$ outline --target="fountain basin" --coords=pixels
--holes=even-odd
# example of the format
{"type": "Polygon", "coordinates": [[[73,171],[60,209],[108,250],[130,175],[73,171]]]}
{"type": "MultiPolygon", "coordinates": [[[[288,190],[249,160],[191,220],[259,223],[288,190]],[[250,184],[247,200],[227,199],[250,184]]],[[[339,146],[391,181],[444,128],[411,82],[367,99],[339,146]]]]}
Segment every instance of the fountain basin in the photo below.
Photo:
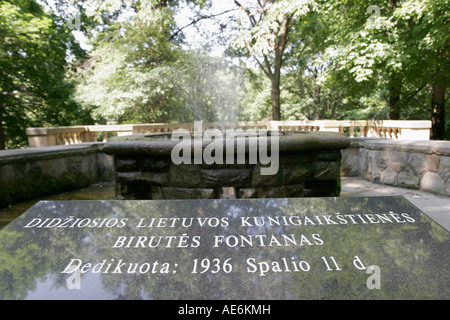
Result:
{"type": "Polygon", "coordinates": [[[184,141],[183,157],[192,160],[176,164],[173,155],[174,147],[180,149],[180,139],[172,140],[172,134],[151,134],[116,137],[109,140],[104,147],[104,152],[114,156],[116,196],[121,199],[183,199],[248,198],[312,197],[319,196],[338,196],[340,192],[340,167],[341,157],[340,150],[347,148],[350,144],[349,139],[342,135],[329,132],[277,132],[276,136],[271,136],[269,131],[269,135],[239,136],[214,140],[202,139],[193,133],[190,140],[184,141]],[[266,143],[267,153],[273,161],[269,164],[258,157],[256,163],[250,155],[256,151],[260,155],[262,142],[266,143]],[[274,174],[264,174],[263,169],[271,166],[276,166],[274,174]],[[211,154],[211,144],[212,140],[217,148],[211,154]],[[216,162],[207,161],[206,155],[211,155],[216,162]],[[199,155],[203,156],[200,162],[194,158],[199,155]],[[224,152],[218,155],[221,145],[224,152]],[[235,147],[230,151],[230,145],[235,147]]]}

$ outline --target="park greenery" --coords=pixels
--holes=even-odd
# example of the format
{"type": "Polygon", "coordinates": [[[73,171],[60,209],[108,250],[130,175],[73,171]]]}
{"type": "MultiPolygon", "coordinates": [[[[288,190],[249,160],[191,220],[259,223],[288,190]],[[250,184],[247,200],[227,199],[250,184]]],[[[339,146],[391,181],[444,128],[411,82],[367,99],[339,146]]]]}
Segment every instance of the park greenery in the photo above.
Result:
{"type": "Polygon", "coordinates": [[[26,147],[26,127],[135,123],[170,123],[195,121],[357,119],[432,120],[431,138],[439,140],[450,139],[450,115],[446,111],[450,65],[450,0],[277,0],[127,0],[0,0],[0,149],[26,147]],[[189,43],[192,32],[203,39],[200,46],[189,43]],[[178,18],[184,11],[191,14],[181,22],[178,18]],[[218,12],[213,5],[218,2],[223,4],[218,12]],[[221,55],[212,54],[220,47],[221,55]]]}

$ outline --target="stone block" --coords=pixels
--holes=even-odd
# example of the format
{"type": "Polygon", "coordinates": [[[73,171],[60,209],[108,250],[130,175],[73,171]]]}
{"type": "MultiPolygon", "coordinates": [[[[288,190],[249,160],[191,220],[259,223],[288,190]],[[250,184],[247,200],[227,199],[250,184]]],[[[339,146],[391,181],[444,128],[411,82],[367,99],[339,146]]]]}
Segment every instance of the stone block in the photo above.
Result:
{"type": "Polygon", "coordinates": [[[105,154],[105,153],[100,152],[98,153],[97,154],[97,163],[98,177],[99,181],[107,182],[111,182],[114,181],[114,177],[115,173],[114,168],[114,158],[111,156],[105,154]]]}
{"type": "Polygon", "coordinates": [[[354,177],[359,176],[360,172],[360,167],[361,159],[360,152],[359,148],[349,148],[341,151],[342,160],[341,165],[341,175],[343,176],[350,177],[354,177]]]}
{"type": "Polygon", "coordinates": [[[429,172],[425,173],[421,180],[421,182],[420,186],[421,190],[430,192],[434,193],[445,194],[446,192],[446,184],[445,182],[438,173],[434,172],[429,172]]]}
{"type": "Polygon", "coordinates": [[[13,165],[4,165],[0,166],[0,174],[1,172],[0,178],[0,182],[2,182],[2,184],[8,181],[13,181],[17,178],[16,177],[14,173],[15,172],[14,167],[13,165]]]}
{"type": "Polygon", "coordinates": [[[200,169],[201,171],[201,165],[195,165],[191,164],[191,165],[182,164],[176,165],[171,162],[169,169],[169,181],[171,186],[178,187],[195,188],[201,186],[202,179],[200,169]]]}
{"type": "Polygon", "coordinates": [[[449,180],[450,180],[450,157],[445,156],[441,156],[440,159],[438,172],[442,179],[446,181],[449,180]]]}
{"type": "Polygon", "coordinates": [[[380,183],[390,185],[396,185],[397,181],[397,172],[393,169],[390,167],[387,168],[380,172],[380,183]]]}
{"type": "MultiPolygon", "coordinates": [[[[41,197],[74,189],[85,187],[98,181],[99,175],[98,155],[103,154],[97,145],[90,146],[80,145],[73,145],[69,146],[59,146],[43,148],[32,148],[26,149],[8,150],[2,153],[0,157],[0,175],[1,189],[6,191],[0,191],[0,207],[11,204],[41,197]]],[[[113,172],[112,161],[109,166],[111,173],[113,172]]]]}
{"type": "Polygon", "coordinates": [[[253,168],[251,184],[252,187],[265,187],[282,185],[281,184],[282,175],[281,170],[278,170],[277,174],[273,175],[262,175],[261,172],[261,168],[267,166],[263,166],[260,164],[256,164],[253,168]]]}
{"type": "Polygon", "coordinates": [[[417,153],[410,153],[409,155],[409,159],[408,161],[410,165],[416,172],[419,176],[421,176],[426,172],[427,168],[426,160],[426,156],[425,154],[417,153]]]}
{"type": "Polygon", "coordinates": [[[312,153],[298,152],[296,153],[286,153],[280,154],[280,162],[282,165],[287,164],[302,164],[310,162],[313,160],[313,155],[312,153]]]}
{"type": "Polygon", "coordinates": [[[379,170],[376,163],[375,159],[376,151],[372,150],[370,150],[368,151],[367,160],[367,179],[370,181],[374,181],[374,179],[377,175],[379,170]]]}
{"type": "Polygon", "coordinates": [[[98,181],[98,176],[97,157],[93,154],[88,154],[90,155],[86,155],[83,157],[82,166],[81,170],[83,175],[87,177],[93,181],[98,181]]]}
{"type": "Polygon", "coordinates": [[[380,169],[384,169],[388,166],[390,158],[390,153],[389,153],[385,151],[379,151],[381,150],[374,152],[374,157],[375,165],[380,169]]]}
{"type": "Polygon", "coordinates": [[[395,151],[391,151],[388,155],[388,161],[387,165],[391,168],[396,172],[400,172],[404,167],[408,165],[408,153],[404,152],[395,151]]]}
{"type": "Polygon", "coordinates": [[[322,151],[324,152],[319,152],[314,154],[313,156],[313,160],[316,161],[339,161],[340,159],[340,155],[339,151],[322,151]]]}
{"type": "Polygon", "coordinates": [[[26,179],[32,174],[34,169],[30,162],[26,162],[24,163],[16,163],[12,166],[13,172],[15,179],[26,179]]]}
{"type": "Polygon", "coordinates": [[[72,157],[65,158],[67,171],[68,171],[75,174],[82,174],[83,172],[82,173],[83,156],[76,156],[72,157]]]}
{"type": "Polygon", "coordinates": [[[250,186],[252,174],[252,168],[243,168],[241,169],[227,169],[219,170],[221,169],[207,170],[205,169],[200,171],[201,173],[202,187],[220,187],[224,186],[233,187],[241,187],[250,186]]]}
{"type": "Polygon", "coordinates": [[[340,167],[339,162],[334,161],[332,162],[318,161],[313,164],[314,172],[314,178],[317,180],[332,180],[339,179],[340,177],[340,167]]]}
{"type": "Polygon", "coordinates": [[[370,180],[371,168],[370,162],[369,159],[369,154],[368,150],[364,149],[360,149],[360,157],[359,174],[361,177],[367,180],[370,180]]]}
{"type": "Polygon", "coordinates": [[[128,158],[122,159],[124,158],[116,158],[115,161],[115,170],[121,172],[134,171],[138,170],[138,166],[137,161],[136,159],[128,158]]]}
{"type": "Polygon", "coordinates": [[[50,176],[55,179],[59,178],[63,173],[67,171],[66,166],[66,161],[62,158],[58,159],[51,159],[39,161],[43,173],[50,176]]]}
{"type": "Polygon", "coordinates": [[[408,165],[408,166],[404,167],[398,174],[397,181],[397,185],[401,187],[405,187],[410,188],[419,189],[420,185],[420,178],[412,167],[408,165]]]}
{"type": "Polygon", "coordinates": [[[161,185],[165,186],[169,184],[169,177],[168,173],[159,173],[147,172],[143,172],[142,175],[142,181],[145,182],[152,184],[161,185]]]}
{"type": "Polygon", "coordinates": [[[147,183],[153,185],[168,185],[169,181],[169,177],[167,173],[158,173],[142,172],[136,171],[134,172],[118,172],[116,176],[117,182],[122,183],[147,183]]]}
{"type": "Polygon", "coordinates": [[[141,168],[142,171],[155,172],[168,172],[171,161],[170,158],[144,156],[142,156],[140,160],[140,164],[141,168]]]}
{"type": "Polygon", "coordinates": [[[426,157],[426,161],[427,171],[436,172],[438,171],[439,165],[440,156],[433,154],[427,154],[426,157]]]}
{"type": "Polygon", "coordinates": [[[284,185],[295,184],[303,182],[308,179],[311,175],[312,171],[310,167],[304,164],[284,164],[282,167],[282,182],[284,185]]]}
{"type": "Polygon", "coordinates": [[[142,176],[141,172],[136,171],[134,172],[118,172],[116,175],[116,181],[120,183],[126,183],[141,182],[142,178],[142,176]]]}

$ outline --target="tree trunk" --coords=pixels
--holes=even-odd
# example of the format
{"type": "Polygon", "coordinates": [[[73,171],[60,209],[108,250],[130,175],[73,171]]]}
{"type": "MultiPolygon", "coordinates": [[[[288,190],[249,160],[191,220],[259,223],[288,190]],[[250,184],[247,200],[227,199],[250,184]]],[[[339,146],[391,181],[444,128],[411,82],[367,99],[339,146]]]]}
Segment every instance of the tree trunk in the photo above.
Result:
{"type": "Polygon", "coordinates": [[[315,110],[314,111],[314,120],[318,120],[321,119],[322,114],[326,111],[325,110],[321,108],[320,101],[320,95],[321,87],[315,80],[315,86],[313,102],[315,110]]]}
{"type": "Polygon", "coordinates": [[[443,140],[445,135],[445,84],[433,84],[432,87],[431,99],[432,117],[432,126],[430,139],[434,140],[443,140]]]}
{"type": "Polygon", "coordinates": [[[4,109],[0,108],[0,150],[5,150],[6,148],[6,144],[3,123],[3,110],[4,109]]]}
{"type": "Polygon", "coordinates": [[[390,120],[399,120],[400,118],[400,110],[399,105],[400,97],[397,95],[390,95],[389,99],[389,103],[390,111],[389,116],[390,120]]]}
{"type": "Polygon", "coordinates": [[[278,70],[278,73],[276,70],[271,80],[271,90],[272,112],[272,120],[277,121],[281,120],[281,99],[280,78],[280,70],[278,70]]]}
{"type": "MultiPolygon", "coordinates": [[[[270,31],[268,35],[275,36],[275,41],[269,40],[268,44],[273,50],[275,56],[273,60],[268,54],[263,54],[264,60],[263,62],[258,60],[257,56],[254,56],[258,64],[271,81],[272,120],[281,120],[281,90],[280,86],[281,70],[283,60],[283,56],[286,46],[289,30],[290,21],[296,12],[284,15],[278,30],[274,29],[270,31]]],[[[270,13],[269,6],[273,1],[266,1],[262,2],[258,1],[259,8],[260,12],[255,14],[248,8],[243,7],[239,1],[234,0],[234,3],[246,13],[250,21],[251,28],[259,28],[269,11],[270,13]]],[[[249,42],[245,45],[251,54],[252,50],[253,44],[249,42]]]]}
{"type": "MultiPolygon", "coordinates": [[[[388,88],[389,92],[389,120],[400,120],[400,107],[399,103],[400,101],[401,85],[401,81],[397,74],[391,74],[390,76],[388,88]]],[[[393,12],[396,8],[397,0],[389,0],[389,6],[393,12]]]]}
{"type": "Polygon", "coordinates": [[[280,27],[278,34],[279,39],[276,44],[275,51],[275,59],[273,65],[273,73],[270,78],[272,86],[271,94],[272,98],[272,120],[276,121],[281,120],[281,103],[280,99],[281,95],[280,83],[282,62],[283,62],[283,55],[286,47],[287,39],[289,31],[289,25],[291,20],[291,16],[285,16],[280,27]]]}
{"type": "Polygon", "coordinates": [[[389,2],[389,6],[392,7],[390,8],[394,10],[396,8],[396,4],[397,0],[390,0],[389,2]]]}
{"type": "Polygon", "coordinates": [[[401,82],[396,75],[391,75],[391,79],[390,80],[388,89],[389,91],[389,116],[390,120],[399,120],[400,118],[400,104],[399,106],[400,98],[401,86],[401,82]]]}

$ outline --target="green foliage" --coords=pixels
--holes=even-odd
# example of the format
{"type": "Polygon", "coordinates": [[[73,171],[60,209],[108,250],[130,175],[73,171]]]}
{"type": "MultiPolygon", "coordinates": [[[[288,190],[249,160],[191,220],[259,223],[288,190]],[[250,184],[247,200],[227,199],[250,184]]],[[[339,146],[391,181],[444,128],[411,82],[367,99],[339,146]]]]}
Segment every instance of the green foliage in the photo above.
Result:
{"type": "MultiPolygon", "coordinates": [[[[274,48],[279,41],[279,32],[282,27],[283,19],[288,16],[293,20],[299,19],[310,11],[315,10],[317,6],[316,2],[308,0],[287,0],[268,3],[260,7],[256,5],[250,5],[242,9],[246,15],[250,17],[250,25],[245,21],[241,21],[239,31],[234,39],[234,47],[247,51],[247,54],[258,56],[268,56],[272,57],[275,55],[274,48]]],[[[243,17],[242,20],[244,20],[248,17],[243,17]]]]}
{"type": "MultiPolygon", "coordinates": [[[[35,126],[70,125],[82,121],[89,121],[89,115],[78,110],[78,106],[71,97],[74,87],[73,82],[68,79],[66,57],[69,52],[80,53],[79,48],[69,30],[54,16],[45,12],[42,6],[33,1],[2,1],[0,5],[0,32],[4,38],[0,45],[0,117],[3,121],[0,125],[0,136],[5,131],[7,139],[6,147],[24,146],[26,140],[25,131],[26,127],[35,126]]],[[[0,149],[4,147],[0,138],[0,149]]]]}
{"type": "Polygon", "coordinates": [[[376,119],[431,119],[430,99],[431,95],[430,85],[434,83],[445,85],[450,67],[448,20],[449,16],[449,2],[432,0],[412,1],[359,1],[336,0],[319,2],[318,11],[307,15],[294,25],[291,35],[291,47],[286,55],[288,84],[285,88],[297,96],[303,106],[300,111],[310,119],[329,118],[376,119]]]}
{"type": "Polygon", "coordinates": [[[207,51],[185,50],[183,32],[187,30],[177,24],[175,17],[183,4],[196,13],[191,23],[219,18],[215,13],[210,16],[211,0],[144,0],[138,1],[54,0],[51,12],[33,0],[0,1],[0,32],[3,37],[0,47],[0,148],[26,146],[25,128],[32,126],[52,126],[100,123],[190,122],[194,120],[219,121],[271,119],[279,113],[281,119],[289,120],[310,119],[432,119],[437,125],[449,127],[450,112],[445,112],[448,90],[450,63],[449,0],[364,0],[360,1],[340,0],[244,2],[238,11],[239,0],[229,4],[236,14],[228,17],[229,21],[220,20],[220,28],[225,31],[217,35],[216,45],[231,44],[224,52],[234,57],[233,63],[225,58],[213,58],[207,51]],[[71,31],[74,27],[86,36],[92,49],[88,54],[82,50],[71,31]]]}
{"type": "Polygon", "coordinates": [[[240,106],[239,97],[243,80],[238,67],[233,66],[219,58],[215,59],[198,52],[178,52],[178,60],[161,63],[156,67],[145,68],[126,63],[126,54],[120,51],[104,50],[101,60],[93,62],[88,71],[83,72],[83,82],[78,87],[78,92],[77,96],[81,104],[97,106],[92,114],[98,122],[117,123],[151,123],[190,122],[195,120],[216,121],[222,120],[231,121],[235,119],[240,106]]]}
{"type": "MultiPolygon", "coordinates": [[[[240,106],[238,99],[242,80],[239,69],[222,59],[215,59],[201,52],[192,52],[182,50],[176,37],[175,24],[173,16],[178,1],[144,1],[136,3],[135,12],[129,20],[119,23],[113,23],[95,39],[95,48],[90,59],[79,68],[77,93],[78,101],[86,107],[94,106],[93,117],[97,122],[110,123],[155,123],[186,122],[197,120],[213,121],[234,119],[240,106]]],[[[114,1],[107,1],[113,10],[119,10],[114,1]]],[[[195,5],[204,6],[203,1],[189,1],[195,5]]]]}
{"type": "Polygon", "coordinates": [[[244,107],[239,114],[239,119],[245,121],[252,121],[269,120],[271,117],[271,103],[270,80],[262,74],[262,70],[257,70],[247,69],[245,85],[245,93],[242,97],[241,102],[244,107]]]}

